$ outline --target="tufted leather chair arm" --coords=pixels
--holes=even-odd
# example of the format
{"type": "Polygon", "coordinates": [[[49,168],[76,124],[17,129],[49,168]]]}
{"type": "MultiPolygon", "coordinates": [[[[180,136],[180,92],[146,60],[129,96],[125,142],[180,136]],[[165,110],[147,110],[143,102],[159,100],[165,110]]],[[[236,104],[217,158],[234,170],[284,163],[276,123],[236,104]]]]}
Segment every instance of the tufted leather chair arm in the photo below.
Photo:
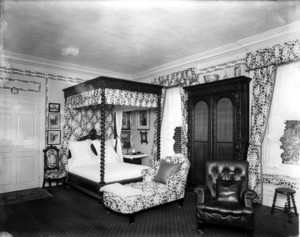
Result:
{"type": "Polygon", "coordinates": [[[199,203],[203,203],[210,199],[211,199],[211,193],[208,187],[204,185],[200,185],[196,187],[195,186],[194,191],[197,195],[197,204],[199,203]]]}
{"type": "Polygon", "coordinates": [[[245,207],[252,208],[252,204],[253,200],[257,197],[257,193],[255,191],[251,190],[247,189],[249,190],[245,190],[242,195],[242,199],[244,202],[245,207]]]}

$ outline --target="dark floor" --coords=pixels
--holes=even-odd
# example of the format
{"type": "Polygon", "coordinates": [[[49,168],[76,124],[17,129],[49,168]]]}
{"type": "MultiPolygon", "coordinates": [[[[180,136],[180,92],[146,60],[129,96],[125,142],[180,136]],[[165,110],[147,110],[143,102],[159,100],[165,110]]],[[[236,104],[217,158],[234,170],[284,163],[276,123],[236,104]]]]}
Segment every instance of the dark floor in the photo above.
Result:
{"type": "MultiPolygon", "coordinates": [[[[155,236],[185,237],[194,236],[200,236],[197,230],[195,214],[195,197],[193,192],[187,192],[183,208],[178,208],[178,203],[171,203],[136,214],[134,225],[130,225],[127,217],[113,212],[108,213],[106,208],[95,199],[80,192],[72,188],[68,189],[61,187],[50,190],[52,197],[11,205],[0,207],[0,237],[3,232],[11,233],[14,236],[120,236],[124,237],[155,236]]],[[[271,215],[269,207],[257,205],[255,208],[255,225],[254,236],[272,236],[270,237],[294,236],[298,236],[298,217],[294,217],[292,225],[288,223],[286,214],[280,210],[271,215]]],[[[211,236],[215,237],[228,236],[247,236],[248,232],[235,228],[223,228],[215,226],[207,226],[204,231],[204,236],[211,236]]]]}

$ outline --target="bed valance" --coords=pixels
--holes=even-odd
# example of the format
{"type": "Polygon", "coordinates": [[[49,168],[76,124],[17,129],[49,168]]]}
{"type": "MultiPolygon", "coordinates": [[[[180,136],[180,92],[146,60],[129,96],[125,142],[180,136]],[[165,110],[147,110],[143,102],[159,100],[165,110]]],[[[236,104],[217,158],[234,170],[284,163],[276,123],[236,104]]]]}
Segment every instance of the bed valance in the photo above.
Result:
{"type": "Polygon", "coordinates": [[[94,105],[101,104],[102,100],[102,91],[104,91],[105,99],[104,104],[116,105],[129,106],[141,107],[154,108],[158,107],[159,96],[156,94],[125,90],[121,89],[100,88],[89,91],[80,93],[80,94],[70,96],[66,98],[66,105],[71,108],[75,109],[76,108],[84,107],[94,105]]]}

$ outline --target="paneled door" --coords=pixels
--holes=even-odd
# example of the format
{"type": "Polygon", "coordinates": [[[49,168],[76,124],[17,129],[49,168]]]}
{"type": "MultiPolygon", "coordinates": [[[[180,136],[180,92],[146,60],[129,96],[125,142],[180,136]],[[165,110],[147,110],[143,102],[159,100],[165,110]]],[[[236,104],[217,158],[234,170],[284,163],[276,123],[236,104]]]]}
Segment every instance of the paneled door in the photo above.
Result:
{"type": "Polygon", "coordinates": [[[39,187],[40,179],[43,171],[42,166],[42,158],[41,149],[42,145],[41,134],[41,121],[40,117],[41,113],[41,98],[35,98],[15,97],[0,95],[0,193],[8,192],[39,187]]]}

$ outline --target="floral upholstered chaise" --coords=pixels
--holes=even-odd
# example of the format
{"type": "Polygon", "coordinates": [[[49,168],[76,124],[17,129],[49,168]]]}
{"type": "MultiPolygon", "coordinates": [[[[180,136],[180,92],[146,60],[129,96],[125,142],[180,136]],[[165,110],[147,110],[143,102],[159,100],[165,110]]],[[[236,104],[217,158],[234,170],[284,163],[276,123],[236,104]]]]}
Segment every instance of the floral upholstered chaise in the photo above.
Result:
{"type": "Polygon", "coordinates": [[[190,167],[190,162],[182,155],[168,156],[158,161],[154,167],[142,171],[143,173],[143,181],[141,182],[132,183],[119,186],[121,184],[113,184],[102,187],[100,191],[103,191],[103,202],[106,207],[114,211],[124,214],[129,214],[130,219],[130,223],[134,223],[134,213],[156,206],[178,200],[181,207],[182,205],[185,194],[185,190],[188,172],[190,167]]]}

